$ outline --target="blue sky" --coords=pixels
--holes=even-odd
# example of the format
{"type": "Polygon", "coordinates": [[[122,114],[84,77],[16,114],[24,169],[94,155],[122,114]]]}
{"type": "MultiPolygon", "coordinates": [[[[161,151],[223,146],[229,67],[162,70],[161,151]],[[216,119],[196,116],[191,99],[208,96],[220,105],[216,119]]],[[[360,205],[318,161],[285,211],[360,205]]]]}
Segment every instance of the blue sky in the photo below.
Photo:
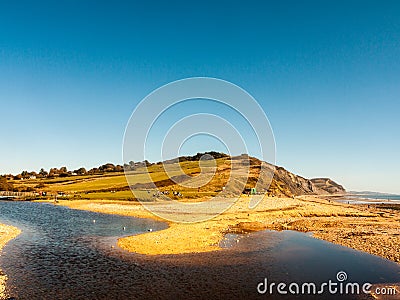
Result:
{"type": "Polygon", "coordinates": [[[207,76],[228,80],[244,88],[257,99],[267,114],[275,134],[278,164],[305,177],[331,177],[352,190],[372,190],[400,193],[399,179],[400,77],[400,3],[396,1],[241,1],[161,2],[133,1],[0,1],[0,95],[2,130],[0,173],[17,172],[64,165],[72,169],[83,165],[88,168],[107,162],[122,163],[122,140],[125,126],[133,110],[142,98],[163,84],[186,77],[207,76]]]}

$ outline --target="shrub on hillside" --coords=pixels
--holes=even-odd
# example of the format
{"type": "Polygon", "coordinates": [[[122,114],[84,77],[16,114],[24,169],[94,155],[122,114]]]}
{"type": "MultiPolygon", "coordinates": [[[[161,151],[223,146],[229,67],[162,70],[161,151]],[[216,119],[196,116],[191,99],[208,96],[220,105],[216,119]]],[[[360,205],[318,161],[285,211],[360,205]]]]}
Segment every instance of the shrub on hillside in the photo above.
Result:
{"type": "Polygon", "coordinates": [[[9,182],[8,182],[6,178],[2,176],[0,176],[0,191],[12,191],[13,189],[13,184],[9,182]]]}

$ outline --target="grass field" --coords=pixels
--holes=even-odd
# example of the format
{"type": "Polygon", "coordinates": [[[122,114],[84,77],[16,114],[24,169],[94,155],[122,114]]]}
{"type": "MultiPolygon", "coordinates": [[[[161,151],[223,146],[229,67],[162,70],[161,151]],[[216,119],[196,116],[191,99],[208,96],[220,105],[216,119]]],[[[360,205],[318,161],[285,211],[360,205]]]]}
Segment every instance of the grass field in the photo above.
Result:
{"type": "Polygon", "coordinates": [[[36,179],[19,180],[12,182],[16,188],[24,188],[29,187],[33,188],[38,192],[47,192],[49,196],[53,196],[60,192],[65,193],[69,199],[80,199],[129,200],[133,200],[139,197],[145,199],[154,197],[154,193],[152,183],[157,184],[159,191],[167,191],[171,192],[175,190],[183,194],[185,198],[193,199],[195,198],[212,196],[221,190],[228,177],[217,170],[224,170],[230,166],[230,160],[225,158],[221,158],[214,161],[186,161],[178,163],[173,163],[165,165],[159,164],[150,165],[147,170],[143,167],[129,173],[125,176],[124,172],[112,173],[106,173],[102,175],[91,175],[36,179]],[[184,178],[186,182],[191,181],[189,187],[182,186],[173,181],[176,178],[184,178]],[[134,195],[128,187],[138,185],[134,195]],[[200,186],[205,185],[201,189],[196,186],[200,186]],[[194,184],[196,188],[191,188],[194,184]]]}

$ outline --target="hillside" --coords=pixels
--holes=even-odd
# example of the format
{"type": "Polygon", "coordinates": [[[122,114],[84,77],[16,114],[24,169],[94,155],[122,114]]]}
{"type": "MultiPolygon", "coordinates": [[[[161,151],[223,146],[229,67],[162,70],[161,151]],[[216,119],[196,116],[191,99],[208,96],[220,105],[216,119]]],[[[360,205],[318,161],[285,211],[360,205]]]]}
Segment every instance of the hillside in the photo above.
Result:
{"type": "Polygon", "coordinates": [[[246,192],[252,188],[257,187],[257,192],[265,193],[271,196],[286,196],[330,194],[346,193],[342,186],[327,178],[307,179],[292,173],[281,167],[276,167],[252,157],[245,155],[231,157],[225,154],[214,152],[200,153],[193,156],[180,157],[161,163],[135,163],[135,168],[127,170],[127,176],[122,172],[116,172],[91,175],[74,176],[55,178],[45,178],[11,181],[15,188],[22,190],[28,188],[37,192],[47,192],[47,195],[66,194],[73,198],[86,199],[135,200],[128,186],[136,191],[134,196],[142,198],[165,198],[162,194],[150,192],[156,187],[170,197],[178,199],[197,199],[216,195],[228,187],[231,192],[236,194],[246,192]],[[243,166],[248,167],[248,174],[243,172],[243,166]],[[229,181],[233,173],[236,177],[234,181],[229,181]],[[173,195],[172,191],[179,191],[179,196],[173,195]],[[260,175],[261,165],[264,169],[260,175]]]}

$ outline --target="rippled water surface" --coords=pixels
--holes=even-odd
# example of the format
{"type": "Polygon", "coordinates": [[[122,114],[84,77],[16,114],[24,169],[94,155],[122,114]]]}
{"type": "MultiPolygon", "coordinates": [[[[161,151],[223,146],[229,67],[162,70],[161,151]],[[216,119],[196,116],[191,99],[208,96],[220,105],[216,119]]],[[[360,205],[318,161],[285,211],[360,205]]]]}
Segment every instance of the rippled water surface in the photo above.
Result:
{"type": "MultiPolygon", "coordinates": [[[[183,299],[191,298],[204,299],[263,299],[318,299],[310,296],[300,296],[258,295],[256,287],[266,277],[273,282],[303,282],[308,281],[323,282],[330,279],[334,280],[338,271],[345,270],[352,282],[367,282],[375,283],[400,281],[400,269],[397,264],[377,257],[315,239],[306,234],[288,231],[282,232],[264,231],[251,234],[239,235],[229,234],[221,244],[226,249],[216,252],[175,256],[147,256],[128,253],[116,247],[112,248],[119,236],[144,232],[151,228],[156,231],[167,227],[165,223],[139,219],[74,210],[49,204],[22,202],[0,202],[0,222],[17,226],[24,232],[6,246],[0,259],[0,266],[9,277],[8,288],[11,295],[19,299],[183,299]]],[[[324,299],[338,299],[337,296],[324,295],[324,299]]],[[[347,296],[347,299],[364,299],[365,297],[347,296]]]]}

